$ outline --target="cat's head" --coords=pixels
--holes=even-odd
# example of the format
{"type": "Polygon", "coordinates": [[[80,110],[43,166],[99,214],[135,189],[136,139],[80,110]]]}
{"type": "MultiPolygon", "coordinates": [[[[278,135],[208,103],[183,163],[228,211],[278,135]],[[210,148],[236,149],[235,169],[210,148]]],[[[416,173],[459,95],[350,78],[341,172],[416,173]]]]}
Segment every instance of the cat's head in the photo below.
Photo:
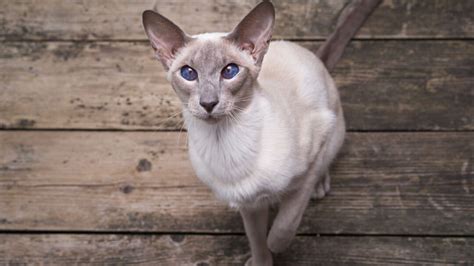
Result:
{"type": "Polygon", "coordinates": [[[155,51],[156,56],[168,72],[167,77],[183,104],[184,108],[196,117],[210,122],[214,122],[237,112],[246,106],[252,97],[254,85],[270,40],[273,28],[275,14],[273,5],[269,2],[263,2],[258,5],[229,33],[209,33],[192,36],[186,34],[172,22],[158,13],[148,10],[143,13],[143,22],[146,33],[155,51]]]}

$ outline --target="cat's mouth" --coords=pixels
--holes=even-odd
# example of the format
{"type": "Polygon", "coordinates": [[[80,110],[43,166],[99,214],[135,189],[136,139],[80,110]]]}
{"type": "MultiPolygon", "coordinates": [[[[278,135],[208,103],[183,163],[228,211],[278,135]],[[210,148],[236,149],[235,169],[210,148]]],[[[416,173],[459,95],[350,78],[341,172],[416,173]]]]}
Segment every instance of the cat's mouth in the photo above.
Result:
{"type": "Polygon", "coordinates": [[[204,120],[209,123],[214,124],[220,121],[221,119],[221,117],[215,117],[211,115],[210,115],[205,119],[204,120]]]}
{"type": "Polygon", "coordinates": [[[211,114],[193,113],[193,116],[201,120],[211,124],[214,124],[222,120],[225,116],[225,114],[211,114]]]}
{"type": "Polygon", "coordinates": [[[201,119],[209,123],[214,124],[222,120],[225,116],[225,114],[207,114],[206,117],[205,117],[201,119]]]}
{"type": "Polygon", "coordinates": [[[206,112],[201,112],[200,110],[188,109],[187,109],[192,116],[193,117],[202,121],[206,122],[210,124],[214,124],[227,119],[228,118],[232,115],[228,113],[230,112],[215,110],[216,111],[210,113],[206,112]]]}

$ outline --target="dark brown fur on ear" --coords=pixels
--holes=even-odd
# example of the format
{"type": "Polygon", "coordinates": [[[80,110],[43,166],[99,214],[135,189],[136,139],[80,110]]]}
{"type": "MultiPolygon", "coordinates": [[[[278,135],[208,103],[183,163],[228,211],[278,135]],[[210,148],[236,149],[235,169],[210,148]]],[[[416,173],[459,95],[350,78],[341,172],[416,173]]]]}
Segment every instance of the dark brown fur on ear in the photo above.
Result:
{"type": "Polygon", "coordinates": [[[262,61],[272,35],[275,16],[275,11],[272,3],[268,1],[264,1],[257,5],[236,27],[226,38],[236,43],[241,48],[250,52],[258,65],[260,65],[262,61]]]}
{"type": "Polygon", "coordinates": [[[178,26],[165,17],[151,10],[145,10],[142,15],[144,28],[153,48],[154,48],[157,57],[166,69],[169,69],[174,58],[176,52],[186,44],[190,39],[178,26]]]}

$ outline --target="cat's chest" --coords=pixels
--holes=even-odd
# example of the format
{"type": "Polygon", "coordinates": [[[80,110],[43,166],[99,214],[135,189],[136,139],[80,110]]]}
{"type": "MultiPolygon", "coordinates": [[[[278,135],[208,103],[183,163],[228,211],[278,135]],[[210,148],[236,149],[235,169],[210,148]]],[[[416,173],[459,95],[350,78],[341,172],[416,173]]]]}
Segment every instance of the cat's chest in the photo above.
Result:
{"type": "Polygon", "coordinates": [[[217,183],[215,182],[230,183],[237,182],[242,179],[247,177],[255,171],[259,151],[260,133],[258,125],[234,126],[228,127],[219,127],[203,129],[199,131],[189,132],[189,148],[190,158],[196,171],[197,176],[207,183],[217,183]]]}

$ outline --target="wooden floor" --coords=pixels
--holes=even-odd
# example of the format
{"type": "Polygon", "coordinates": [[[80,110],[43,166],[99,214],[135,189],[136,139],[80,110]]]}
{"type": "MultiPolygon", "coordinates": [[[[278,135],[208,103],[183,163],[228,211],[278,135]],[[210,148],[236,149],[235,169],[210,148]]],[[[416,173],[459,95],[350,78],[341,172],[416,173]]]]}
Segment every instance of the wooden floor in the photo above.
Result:
{"type": "MultiPolygon", "coordinates": [[[[154,59],[141,25],[140,12],[154,7],[191,33],[206,31],[229,31],[257,1],[185,0],[131,1],[121,0],[79,1],[42,0],[0,1],[0,212],[0,265],[46,264],[61,265],[83,264],[206,265],[242,265],[250,255],[239,214],[213,198],[209,190],[196,179],[188,161],[179,103],[166,81],[161,66],[154,59]]],[[[288,251],[275,257],[277,265],[436,264],[474,264],[474,16],[474,0],[385,0],[351,44],[333,74],[340,89],[349,131],[344,147],[332,170],[333,182],[331,194],[324,199],[310,202],[297,236],[288,251]]],[[[275,1],[277,16],[275,39],[291,39],[315,51],[334,26],[338,14],[348,0],[295,1],[275,1]]]]}

